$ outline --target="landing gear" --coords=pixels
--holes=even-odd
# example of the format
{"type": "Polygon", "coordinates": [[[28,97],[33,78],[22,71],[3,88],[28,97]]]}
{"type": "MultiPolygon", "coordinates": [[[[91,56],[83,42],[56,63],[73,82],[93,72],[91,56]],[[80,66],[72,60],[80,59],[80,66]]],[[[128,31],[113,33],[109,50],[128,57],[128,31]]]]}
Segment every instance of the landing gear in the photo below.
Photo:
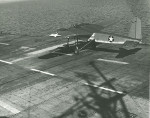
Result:
{"type": "Polygon", "coordinates": [[[70,40],[68,36],[67,39],[67,46],[66,44],[67,50],[70,50],[69,40],[70,40]]]}
{"type": "Polygon", "coordinates": [[[75,51],[74,53],[76,54],[79,54],[79,49],[77,45],[76,44],[75,51]]]}
{"type": "Polygon", "coordinates": [[[69,41],[70,40],[68,36],[67,39],[67,48],[69,49],[70,48],[69,41]]]}
{"type": "Polygon", "coordinates": [[[78,55],[79,54],[78,41],[79,40],[77,36],[76,39],[77,37],[75,47],[75,52],[74,53],[78,55]]]}

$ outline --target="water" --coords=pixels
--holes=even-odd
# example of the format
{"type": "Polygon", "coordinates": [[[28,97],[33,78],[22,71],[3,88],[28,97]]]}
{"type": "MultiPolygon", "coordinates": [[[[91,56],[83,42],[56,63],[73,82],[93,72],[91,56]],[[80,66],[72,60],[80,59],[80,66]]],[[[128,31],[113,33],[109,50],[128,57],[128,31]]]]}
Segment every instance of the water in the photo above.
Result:
{"type": "Polygon", "coordinates": [[[95,23],[99,24],[104,25],[110,24],[119,20],[123,18],[131,17],[132,15],[128,6],[124,0],[91,0],[40,0],[25,0],[27,1],[16,2],[12,2],[8,3],[0,4],[0,31],[2,31],[6,33],[19,34],[23,35],[25,34],[36,35],[40,35],[40,34],[44,35],[51,32],[55,31],[58,28],[65,28],[69,27],[74,24],[85,23],[95,23]]]}

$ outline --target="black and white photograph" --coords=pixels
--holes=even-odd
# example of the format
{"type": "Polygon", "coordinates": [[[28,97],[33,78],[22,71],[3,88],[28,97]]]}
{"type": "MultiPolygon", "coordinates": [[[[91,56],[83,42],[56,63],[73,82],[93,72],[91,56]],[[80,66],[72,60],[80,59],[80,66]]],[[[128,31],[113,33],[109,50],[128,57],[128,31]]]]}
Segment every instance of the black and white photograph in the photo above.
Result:
{"type": "Polygon", "coordinates": [[[150,106],[149,107],[150,61],[150,0],[0,0],[0,118],[150,118],[149,110],[150,106]]]}

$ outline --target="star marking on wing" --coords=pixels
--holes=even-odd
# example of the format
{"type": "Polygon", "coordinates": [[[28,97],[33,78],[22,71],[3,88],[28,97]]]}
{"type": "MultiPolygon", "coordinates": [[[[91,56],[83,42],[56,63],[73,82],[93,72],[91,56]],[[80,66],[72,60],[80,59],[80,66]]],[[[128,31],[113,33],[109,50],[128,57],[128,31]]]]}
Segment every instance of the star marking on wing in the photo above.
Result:
{"type": "Polygon", "coordinates": [[[50,34],[49,36],[57,38],[55,37],[59,37],[62,36],[57,33],[53,33],[55,34],[50,34]]]}
{"type": "Polygon", "coordinates": [[[113,42],[114,41],[114,37],[113,36],[109,36],[108,39],[109,42],[113,42]]]}

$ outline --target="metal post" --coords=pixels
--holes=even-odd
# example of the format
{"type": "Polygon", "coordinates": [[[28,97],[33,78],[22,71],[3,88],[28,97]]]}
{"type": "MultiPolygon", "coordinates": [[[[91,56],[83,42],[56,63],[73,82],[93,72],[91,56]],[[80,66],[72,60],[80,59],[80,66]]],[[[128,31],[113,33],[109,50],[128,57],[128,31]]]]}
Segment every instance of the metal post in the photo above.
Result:
{"type": "Polygon", "coordinates": [[[78,41],[78,39],[76,39],[75,52],[75,54],[79,54],[78,41]]]}
{"type": "Polygon", "coordinates": [[[137,22],[137,18],[136,16],[135,27],[135,40],[136,38],[136,29],[137,25],[136,27],[137,22]]]}
{"type": "Polygon", "coordinates": [[[66,38],[68,39],[67,43],[68,49],[69,47],[69,37],[66,38]]]}

